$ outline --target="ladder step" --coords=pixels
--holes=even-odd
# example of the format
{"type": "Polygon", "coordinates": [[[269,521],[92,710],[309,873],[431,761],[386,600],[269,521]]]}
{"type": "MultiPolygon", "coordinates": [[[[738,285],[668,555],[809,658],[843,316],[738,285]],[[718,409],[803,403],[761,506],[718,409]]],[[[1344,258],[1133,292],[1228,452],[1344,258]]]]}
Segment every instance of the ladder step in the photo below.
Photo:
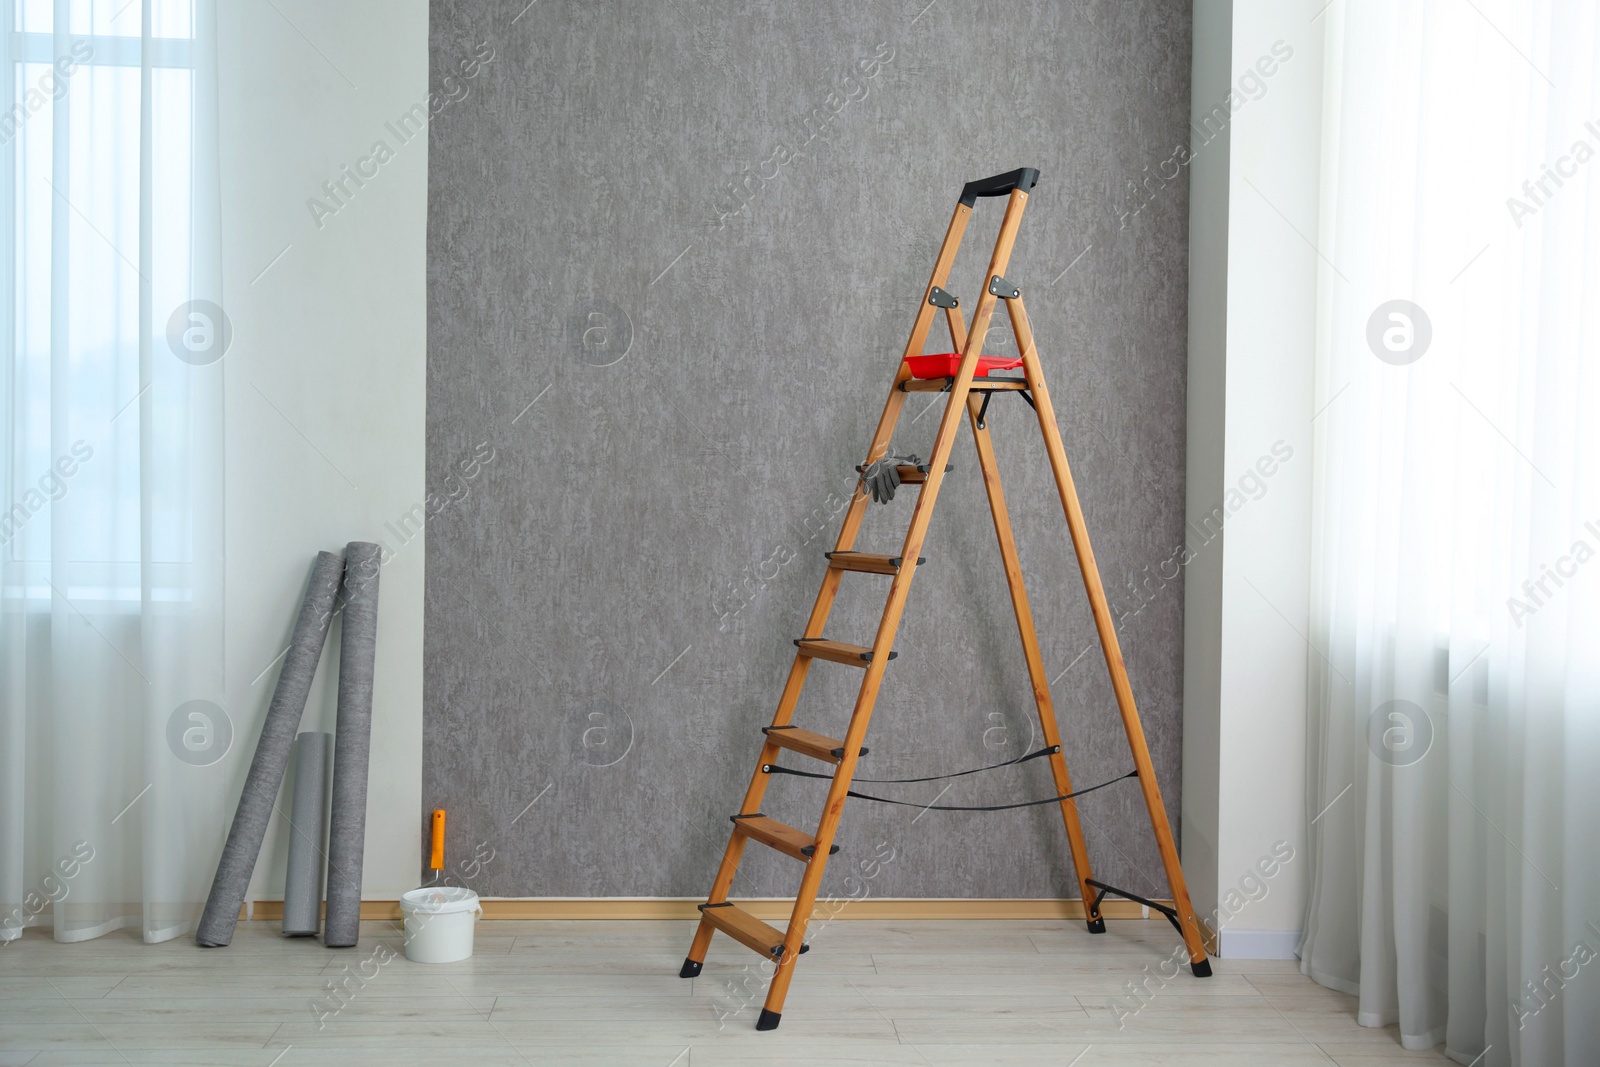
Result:
{"type": "MultiPolygon", "coordinates": [[[[975,377],[972,382],[972,391],[979,392],[992,390],[999,391],[1023,391],[1028,388],[1026,380],[1015,378],[981,378],[975,377]]],[[[951,378],[917,379],[909,379],[900,385],[901,391],[919,393],[926,392],[935,393],[944,392],[952,388],[955,380],[951,378]]]]}
{"type": "MultiPolygon", "coordinates": [[[[928,464],[920,465],[897,465],[896,468],[901,484],[922,484],[926,482],[926,478],[929,468],[928,464]]],[[[953,472],[955,468],[952,464],[946,464],[945,473],[953,472]]],[[[856,469],[858,473],[863,472],[863,466],[857,465],[856,469]]]]}
{"type": "MultiPolygon", "coordinates": [[[[833,568],[842,570],[893,575],[898,573],[904,557],[848,551],[824,553],[833,568]]],[[[921,565],[926,561],[925,557],[919,557],[916,565],[921,565]]]]}
{"type": "MultiPolygon", "coordinates": [[[[815,838],[811,835],[758,813],[756,814],[730,816],[738,832],[802,861],[809,861],[815,850],[815,838]]],[[[839,846],[835,845],[830,848],[830,855],[839,852],[839,846]]]]}
{"type": "MultiPolygon", "coordinates": [[[[707,904],[698,905],[702,915],[710,924],[758,953],[773,959],[781,958],[785,934],[746,911],[731,903],[707,904]]],[[[802,945],[801,954],[809,951],[809,945],[802,945]]]]}
{"type": "MultiPolygon", "coordinates": [[[[866,647],[848,644],[841,642],[817,638],[818,639],[798,639],[794,642],[804,655],[864,668],[871,662],[872,650],[866,647]]],[[[887,658],[891,660],[897,657],[897,652],[890,651],[887,658]]]]}
{"type": "MultiPolygon", "coordinates": [[[[762,727],[772,744],[835,765],[841,762],[844,751],[843,742],[797,727],[762,727]]],[[[859,754],[864,757],[869,751],[864,745],[859,754]]]]}
{"type": "MultiPolygon", "coordinates": [[[[929,465],[924,464],[917,466],[898,466],[897,470],[902,484],[922,484],[926,482],[929,465]]],[[[947,464],[945,468],[945,473],[950,473],[955,469],[953,465],[947,464]]]]}

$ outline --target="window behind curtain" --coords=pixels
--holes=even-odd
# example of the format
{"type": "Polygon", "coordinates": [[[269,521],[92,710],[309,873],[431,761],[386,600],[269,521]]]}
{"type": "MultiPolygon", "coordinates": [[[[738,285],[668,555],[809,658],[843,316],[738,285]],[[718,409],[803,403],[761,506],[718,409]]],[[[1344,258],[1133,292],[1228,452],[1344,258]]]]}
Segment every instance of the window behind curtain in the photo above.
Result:
{"type": "Polygon", "coordinates": [[[147,542],[153,600],[186,599],[188,583],[162,565],[193,562],[193,525],[188,478],[141,479],[141,469],[187,467],[195,429],[190,423],[188,364],[175,357],[167,336],[175,311],[184,332],[195,327],[181,316],[194,287],[195,19],[191,0],[13,0],[0,5],[9,28],[6,55],[9,89],[0,121],[5,189],[12,357],[5,396],[7,490],[0,532],[8,595],[32,602],[50,598],[49,560],[71,561],[58,591],[73,602],[132,606],[141,600],[141,558],[147,542]],[[142,156],[143,110],[148,109],[149,152],[142,156]],[[58,499],[74,521],[52,521],[58,499]],[[148,96],[140,90],[148,63],[148,96]],[[152,37],[141,39],[147,17],[152,37]]]}

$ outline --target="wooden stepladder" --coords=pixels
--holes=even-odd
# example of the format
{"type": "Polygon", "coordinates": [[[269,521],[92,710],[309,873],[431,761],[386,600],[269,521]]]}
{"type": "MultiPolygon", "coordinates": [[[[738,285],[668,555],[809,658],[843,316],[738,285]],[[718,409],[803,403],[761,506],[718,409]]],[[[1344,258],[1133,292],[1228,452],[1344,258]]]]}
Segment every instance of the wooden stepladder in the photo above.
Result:
{"type": "Polygon", "coordinates": [[[699,975],[714,931],[722,931],[776,964],[757,1030],[776,1029],[827,862],[863,748],[875,700],[886,669],[943,478],[964,414],[972,428],[1042,729],[1042,737],[1057,792],[1060,809],[1091,933],[1105,932],[1100,906],[1107,893],[1138,901],[1163,913],[1181,933],[1195,976],[1208,977],[1210,966],[1191,904],[1107,602],[1019,289],[1004,277],[1037,170],[1028,168],[966,184],[947,231],[902,357],[920,356],[937,312],[942,309],[960,363],[953,378],[915,379],[903,357],[863,466],[885,457],[908,392],[947,392],[949,396],[928,464],[898,468],[903,483],[922,485],[901,552],[894,557],[853,551],[870,499],[865,487],[858,487],[846,516],[776,711],[726,849],[680,976],[699,975]],[[1075,801],[1069,776],[985,416],[988,403],[995,392],[1019,392],[1032,403],[1038,417],[1134,763],[1133,774],[1141,788],[1172,895],[1172,908],[1093,880],[1075,801]],[[745,847],[752,839],[799,860],[805,865],[787,932],[782,932],[727,900],[745,847]],[[760,804],[782,749],[834,767],[815,835],[760,815],[760,804]],[[797,727],[790,722],[812,663],[821,658],[865,671],[845,738],[836,740],[797,727]],[[969,329],[956,298],[943,289],[978,197],[1009,196],[981,295],[969,329]],[[870,646],[856,646],[822,636],[843,576],[851,571],[892,577],[882,621],[870,646]],[[981,347],[998,302],[1004,302],[1021,353],[1023,377],[978,376],[981,347]]]}

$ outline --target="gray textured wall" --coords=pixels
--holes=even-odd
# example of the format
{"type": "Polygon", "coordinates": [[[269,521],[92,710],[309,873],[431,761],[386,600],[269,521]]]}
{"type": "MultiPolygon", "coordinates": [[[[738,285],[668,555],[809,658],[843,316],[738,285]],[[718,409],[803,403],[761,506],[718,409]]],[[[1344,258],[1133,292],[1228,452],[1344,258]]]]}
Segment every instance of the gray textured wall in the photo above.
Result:
{"type": "MultiPolygon", "coordinates": [[[[1174,821],[1179,788],[1182,583],[1153,577],[1182,538],[1187,176],[1152,177],[1186,135],[1190,24],[1187,0],[1100,2],[557,3],[434,4],[432,76],[442,100],[430,131],[428,486],[424,806],[449,808],[451,873],[488,895],[704,895],[781,688],[846,498],[962,182],[1024,165],[1041,169],[1009,276],[1023,285],[1106,581],[1120,612],[1123,646],[1174,821]],[[493,52],[465,78],[461,61],[493,52]]],[[[960,440],[874,720],[862,775],[898,777],[1000,762],[1037,744],[1027,680],[970,440],[960,440]]],[[[1076,780],[1087,785],[1131,767],[1036,425],[1020,400],[1000,398],[991,414],[1036,617],[1076,780]]],[[[852,860],[895,852],[867,885],[874,896],[1075,896],[1060,819],[1051,807],[990,815],[929,813],[854,802],[824,888],[841,893],[852,860]]],[[[1097,875],[1141,892],[1167,894],[1135,785],[1125,782],[1083,802],[1097,875]]],[[[817,663],[796,721],[826,733],[842,734],[860,672],[817,663]]],[[[1038,763],[956,781],[941,803],[989,803],[1050,795],[1047,768],[1038,763]]],[[[851,574],[828,634],[868,642],[888,580],[851,574]]],[[[952,284],[971,307],[1003,202],[981,201],[952,284]]],[[[773,783],[763,810],[796,826],[815,827],[823,786],[787,778],[773,783]]],[[[736,893],[792,895],[799,865],[752,846],[736,893]]],[[[862,549],[897,548],[913,503],[909,495],[870,513],[862,549]]],[[[913,397],[896,446],[927,452],[937,418],[913,397]]],[[[907,786],[896,795],[931,802],[938,787],[907,786]]]]}

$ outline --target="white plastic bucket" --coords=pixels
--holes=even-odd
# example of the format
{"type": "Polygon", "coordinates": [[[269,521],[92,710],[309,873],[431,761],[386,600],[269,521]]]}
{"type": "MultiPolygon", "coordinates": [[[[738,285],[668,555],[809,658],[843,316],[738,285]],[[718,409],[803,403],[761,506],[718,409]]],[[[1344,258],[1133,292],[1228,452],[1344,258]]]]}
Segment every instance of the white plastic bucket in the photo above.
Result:
{"type": "Polygon", "coordinates": [[[404,951],[407,959],[418,963],[446,963],[464,960],[472,955],[475,924],[483,912],[477,895],[473,890],[457,887],[418,888],[402,895],[400,902],[404,920],[404,951]]]}

